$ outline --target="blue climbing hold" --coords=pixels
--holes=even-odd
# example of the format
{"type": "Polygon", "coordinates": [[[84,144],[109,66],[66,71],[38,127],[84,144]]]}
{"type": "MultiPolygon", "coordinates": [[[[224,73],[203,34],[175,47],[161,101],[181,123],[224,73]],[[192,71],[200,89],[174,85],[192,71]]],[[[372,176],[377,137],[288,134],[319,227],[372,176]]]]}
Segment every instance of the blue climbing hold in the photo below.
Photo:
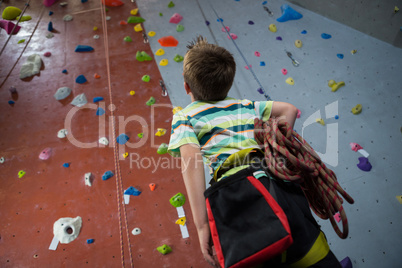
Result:
{"type": "Polygon", "coordinates": [[[335,115],[335,119],[339,119],[339,116],[337,115],[335,115]]]}
{"type": "Polygon", "coordinates": [[[79,75],[76,79],[76,83],[81,84],[85,84],[83,83],[87,82],[87,80],[84,75],[79,75]]]}
{"type": "Polygon", "coordinates": [[[139,196],[141,193],[142,192],[137,189],[131,186],[126,190],[125,189],[124,194],[127,195],[139,196]]]}
{"type": "Polygon", "coordinates": [[[122,133],[124,134],[120,134],[117,138],[116,140],[117,142],[118,143],[123,145],[124,144],[129,140],[129,138],[126,134],[122,133]]]}
{"type": "Polygon", "coordinates": [[[89,52],[94,50],[94,48],[90,46],[84,45],[77,45],[75,49],[75,52],[89,52]]]}
{"type": "Polygon", "coordinates": [[[89,0],[81,0],[81,3],[84,3],[88,1],[89,0]]]}
{"type": "Polygon", "coordinates": [[[51,11],[49,11],[49,16],[53,15],[53,12],[51,11]]]}
{"type": "Polygon", "coordinates": [[[94,243],[94,239],[87,239],[87,244],[91,244],[94,243]]]}
{"type": "Polygon", "coordinates": [[[106,171],[102,177],[102,180],[106,180],[114,176],[115,175],[111,172],[113,171],[106,171]]]}
{"type": "Polygon", "coordinates": [[[62,73],[67,74],[67,70],[65,68],[62,72],[62,73]]]}
{"type": "Polygon", "coordinates": [[[266,5],[267,3],[267,1],[263,1],[262,4],[262,5],[266,5]]]}
{"type": "Polygon", "coordinates": [[[218,17],[217,22],[223,22],[223,19],[221,18],[219,18],[218,17]]]}
{"type": "Polygon", "coordinates": [[[54,30],[53,27],[53,25],[51,21],[48,23],[48,31],[50,31],[50,32],[54,30]]]}
{"type": "Polygon", "coordinates": [[[260,66],[266,66],[265,62],[263,61],[261,61],[260,64],[260,66]]]}
{"type": "Polygon", "coordinates": [[[339,59],[343,59],[344,57],[344,55],[342,54],[337,54],[337,56],[339,59]]]}
{"type": "Polygon", "coordinates": [[[65,163],[64,162],[63,167],[67,168],[71,165],[69,163],[65,163]]]}
{"type": "Polygon", "coordinates": [[[16,103],[14,102],[16,101],[10,100],[9,99],[8,104],[12,105],[16,103]]]}
{"type": "Polygon", "coordinates": [[[330,39],[332,36],[330,34],[322,33],[321,36],[323,39],[330,39]]]}
{"type": "Polygon", "coordinates": [[[302,18],[303,16],[288,5],[286,4],[285,4],[281,6],[282,16],[277,19],[278,22],[285,22],[291,20],[297,20],[302,18]]]}
{"type": "Polygon", "coordinates": [[[248,21],[249,26],[250,25],[254,25],[254,22],[250,20],[251,21],[248,21]]]}
{"type": "Polygon", "coordinates": [[[101,116],[105,114],[105,110],[103,108],[99,107],[98,108],[96,112],[96,115],[99,116],[101,116]]]}
{"type": "Polygon", "coordinates": [[[95,97],[94,99],[93,97],[93,102],[96,103],[105,99],[102,97],[95,97]]]}
{"type": "Polygon", "coordinates": [[[307,34],[307,32],[308,31],[304,30],[300,33],[303,34],[307,34]]]}

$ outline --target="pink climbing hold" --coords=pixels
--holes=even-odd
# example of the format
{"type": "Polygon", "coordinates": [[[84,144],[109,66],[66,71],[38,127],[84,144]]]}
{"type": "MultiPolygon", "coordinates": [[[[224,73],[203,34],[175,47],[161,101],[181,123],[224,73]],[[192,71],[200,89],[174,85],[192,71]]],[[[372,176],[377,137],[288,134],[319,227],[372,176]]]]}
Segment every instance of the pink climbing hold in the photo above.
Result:
{"type": "Polygon", "coordinates": [[[354,143],[350,143],[351,149],[356,152],[361,149],[362,149],[364,148],[359,145],[360,144],[354,143]]]}
{"type": "Polygon", "coordinates": [[[301,112],[298,108],[297,110],[297,118],[300,118],[301,116],[301,112]]]}
{"type": "Polygon", "coordinates": [[[226,31],[229,32],[230,30],[231,29],[227,26],[223,27],[222,27],[221,31],[222,29],[222,32],[226,32],[226,31]],[[226,29],[227,30],[225,30],[225,29],[226,29]]]}
{"type": "Polygon", "coordinates": [[[248,70],[252,68],[252,65],[247,66],[246,64],[245,69],[247,69],[248,70]]]}
{"type": "Polygon", "coordinates": [[[237,38],[237,35],[233,33],[230,33],[230,37],[229,35],[227,36],[229,40],[230,39],[232,38],[234,40],[238,39],[237,38]]]}
{"type": "MultiPolygon", "coordinates": [[[[15,25],[13,22],[5,20],[0,20],[0,28],[6,29],[4,30],[10,35],[15,25]]],[[[17,34],[19,31],[21,27],[19,26],[17,26],[14,31],[13,34],[17,34]]]]}
{"type": "Polygon", "coordinates": [[[179,42],[172,36],[167,36],[163,37],[159,39],[158,38],[158,43],[159,42],[161,46],[166,47],[175,47],[177,46],[179,42]]]}
{"type": "Polygon", "coordinates": [[[254,55],[257,57],[260,57],[261,56],[260,52],[256,51],[255,51],[254,55]]]}
{"type": "Polygon", "coordinates": [[[170,19],[169,22],[172,23],[177,24],[184,18],[178,13],[174,13],[170,19]]]}
{"type": "Polygon", "coordinates": [[[51,148],[46,148],[40,153],[39,157],[41,160],[45,160],[49,159],[49,158],[51,154],[51,150],[52,152],[51,148]]]}
{"type": "Polygon", "coordinates": [[[57,0],[44,0],[43,3],[46,7],[49,7],[54,4],[57,0]]]}
{"type": "Polygon", "coordinates": [[[286,75],[288,71],[286,70],[288,69],[283,68],[281,71],[283,75],[286,75]]]}
{"type": "Polygon", "coordinates": [[[45,57],[50,57],[51,56],[51,52],[47,52],[45,53],[44,54],[45,57]]]}
{"type": "Polygon", "coordinates": [[[338,222],[340,222],[341,219],[340,214],[338,211],[334,216],[335,220],[338,222]]]}

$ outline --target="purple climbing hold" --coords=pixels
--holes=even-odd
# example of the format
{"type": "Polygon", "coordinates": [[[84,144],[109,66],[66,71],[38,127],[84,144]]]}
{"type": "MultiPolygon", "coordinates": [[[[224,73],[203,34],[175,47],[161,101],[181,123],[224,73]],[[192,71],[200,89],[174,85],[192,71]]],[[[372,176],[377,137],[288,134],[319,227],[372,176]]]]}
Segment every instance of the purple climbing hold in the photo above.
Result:
{"type": "Polygon", "coordinates": [[[359,164],[358,162],[357,167],[363,171],[369,172],[372,168],[372,166],[369,161],[368,158],[364,157],[359,157],[359,164]]]}
{"type": "Polygon", "coordinates": [[[207,19],[205,22],[208,27],[210,24],[210,23],[207,19]]]}
{"type": "Polygon", "coordinates": [[[340,260],[340,263],[342,267],[343,268],[353,268],[352,262],[351,261],[349,257],[344,258],[341,262],[340,260]]]}
{"type": "Polygon", "coordinates": [[[90,46],[84,45],[77,45],[76,49],[75,47],[75,52],[89,52],[94,50],[94,48],[90,46]]]}
{"type": "Polygon", "coordinates": [[[343,59],[344,57],[344,55],[342,54],[337,54],[337,56],[339,59],[343,59]]]}
{"type": "Polygon", "coordinates": [[[83,84],[87,82],[87,80],[84,75],[79,75],[76,79],[76,83],[81,84],[83,84]]]}
{"type": "Polygon", "coordinates": [[[276,36],[276,40],[281,41],[282,41],[282,39],[279,35],[277,38],[276,36]]]}
{"type": "Polygon", "coordinates": [[[254,25],[254,22],[250,20],[251,21],[248,21],[249,26],[250,25],[254,25]]]}
{"type": "Polygon", "coordinates": [[[260,94],[264,94],[264,92],[262,88],[258,88],[257,90],[260,94]]]}
{"type": "Polygon", "coordinates": [[[53,25],[51,21],[48,23],[48,31],[52,32],[54,29],[53,30],[53,25]]]}
{"type": "Polygon", "coordinates": [[[13,34],[17,34],[19,31],[21,27],[17,25],[16,28],[15,25],[13,22],[5,20],[0,20],[0,28],[2,28],[6,30],[7,34],[9,34],[10,35],[12,31],[13,31],[13,33],[13,34]],[[15,29],[14,28],[15,27],[15,29]]]}
{"type": "Polygon", "coordinates": [[[330,39],[332,36],[330,34],[322,33],[321,36],[323,39],[330,39]]]}
{"type": "Polygon", "coordinates": [[[285,22],[291,20],[297,20],[302,18],[303,17],[302,14],[301,14],[286,4],[285,4],[281,6],[282,16],[277,19],[278,22],[285,22]]]}
{"type": "Polygon", "coordinates": [[[308,31],[304,30],[300,33],[303,34],[307,34],[307,32],[308,31]]]}

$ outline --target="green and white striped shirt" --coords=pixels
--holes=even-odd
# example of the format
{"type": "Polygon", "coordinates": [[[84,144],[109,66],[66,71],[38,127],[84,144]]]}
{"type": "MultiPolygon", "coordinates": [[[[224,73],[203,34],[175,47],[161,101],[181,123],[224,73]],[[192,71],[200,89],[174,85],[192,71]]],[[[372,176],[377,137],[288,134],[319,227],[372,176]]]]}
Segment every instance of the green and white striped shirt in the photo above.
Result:
{"type": "Polygon", "coordinates": [[[171,136],[168,151],[173,156],[180,156],[180,146],[191,143],[199,146],[204,157],[204,161],[210,168],[211,175],[226,159],[230,155],[243,149],[252,148],[259,148],[259,146],[254,138],[254,118],[266,120],[270,118],[273,101],[260,101],[240,100],[228,97],[223,100],[210,102],[204,101],[197,101],[193,102],[173,116],[171,136]]]}

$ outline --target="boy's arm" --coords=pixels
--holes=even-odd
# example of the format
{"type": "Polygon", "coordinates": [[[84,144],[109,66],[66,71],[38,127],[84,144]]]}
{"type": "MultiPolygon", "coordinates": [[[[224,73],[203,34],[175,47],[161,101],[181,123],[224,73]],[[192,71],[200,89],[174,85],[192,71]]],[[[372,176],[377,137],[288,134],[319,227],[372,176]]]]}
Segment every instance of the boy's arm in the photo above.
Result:
{"type": "Polygon", "coordinates": [[[202,154],[199,147],[193,144],[185,144],[180,147],[181,159],[181,166],[183,177],[187,192],[188,197],[190,204],[195,225],[198,233],[201,250],[206,261],[213,266],[217,266],[212,254],[210,230],[209,227],[206,206],[205,199],[203,194],[206,188],[205,183],[204,164],[203,166],[202,154]]]}
{"type": "Polygon", "coordinates": [[[271,112],[271,116],[274,117],[278,118],[281,120],[279,121],[284,120],[289,123],[292,128],[294,127],[295,119],[296,121],[297,112],[297,108],[293,105],[289,103],[281,102],[274,101],[273,104],[271,112]]]}

